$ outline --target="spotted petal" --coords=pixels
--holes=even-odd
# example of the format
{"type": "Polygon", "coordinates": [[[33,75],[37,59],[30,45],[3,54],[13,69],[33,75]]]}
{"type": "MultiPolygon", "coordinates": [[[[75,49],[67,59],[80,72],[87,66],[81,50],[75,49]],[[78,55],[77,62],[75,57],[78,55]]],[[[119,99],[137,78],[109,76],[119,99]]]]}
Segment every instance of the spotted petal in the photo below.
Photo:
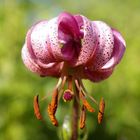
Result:
{"type": "Polygon", "coordinates": [[[58,63],[57,65],[57,63],[53,63],[45,64],[42,66],[38,65],[38,62],[37,64],[36,59],[32,59],[30,54],[29,53],[29,52],[26,45],[24,45],[22,49],[22,58],[25,65],[29,70],[40,75],[41,76],[52,76],[56,77],[60,76],[61,70],[63,64],[62,63],[58,63]]]}
{"type": "Polygon", "coordinates": [[[92,69],[96,69],[95,70],[99,69],[108,62],[111,57],[113,50],[114,46],[113,43],[114,45],[114,40],[112,31],[110,27],[105,23],[101,21],[94,21],[92,22],[93,30],[95,27],[96,31],[97,45],[96,49],[97,48],[95,53],[94,54],[92,59],[91,60],[91,65],[92,69]]]}
{"type": "Polygon", "coordinates": [[[47,20],[43,20],[43,21],[38,22],[34,25],[31,28],[28,32],[27,34],[26,41],[27,47],[32,58],[35,59],[36,59],[43,63],[49,63],[54,61],[54,59],[52,55],[51,54],[50,48],[48,43],[47,40],[47,22],[48,22],[47,20]]]}
{"type": "Polygon", "coordinates": [[[92,55],[94,55],[96,48],[96,36],[95,27],[93,30],[92,26],[91,21],[84,16],[80,15],[76,15],[75,18],[78,22],[78,25],[80,28],[81,33],[83,33],[83,38],[81,40],[81,47],[82,45],[77,61],[73,63],[73,66],[86,65],[86,64],[90,59],[92,55]]]}
{"type": "Polygon", "coordinates": [[[105,70],[107,70],[112,68],[120,62],[121,58],[122,58],[125,51],[125,47],[126,47],[125,41],[121,35],[117,30],[113,29],[112,30],[114,38],[114,46],[113,53],[111,59],[100,69],[105,70]]]}
{"type": "Polygon", "coordinates": [[[108,71],[100,71],[102,70],[93,71],[89,69],[86,68],[84,71],[87,79],[91,80],[93,82],[99,82],[106,79],[110,76],[111,76],[111,75],[113,71],[113,69],[109,69],[108,71]]]}

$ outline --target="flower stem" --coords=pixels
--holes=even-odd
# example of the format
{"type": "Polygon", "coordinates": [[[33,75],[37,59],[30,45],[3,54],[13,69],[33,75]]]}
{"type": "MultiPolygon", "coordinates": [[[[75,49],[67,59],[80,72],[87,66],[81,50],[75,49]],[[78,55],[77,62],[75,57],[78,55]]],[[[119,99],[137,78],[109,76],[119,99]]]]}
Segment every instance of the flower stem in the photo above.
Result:
{"type": "Polygon", "coordinates": [[[79,94],[77,87],[75,85],[75,95],[73,101],[73,107],[72,122],[72,135],[71,140],[77,140],[78,138],[78,126],[79,112],[79,102],[78,104],[79,97],[78,93],[79,94]]]}

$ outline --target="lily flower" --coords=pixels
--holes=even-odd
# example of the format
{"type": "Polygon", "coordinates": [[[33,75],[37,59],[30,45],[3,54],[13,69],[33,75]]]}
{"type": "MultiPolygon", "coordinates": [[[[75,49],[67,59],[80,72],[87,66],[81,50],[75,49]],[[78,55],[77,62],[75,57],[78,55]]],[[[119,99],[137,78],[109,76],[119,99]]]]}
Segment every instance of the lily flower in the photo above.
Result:
{"type": "MultiPolygon", "coordinates": [[[[25,65],[29,70],[41,76],[45,77],[49,76],[53,77],[58,78],[58,82],[54,89],[51,102],[48,106],[47,110],[51,121],[53,125],[58,126],[57,120],[55,116],[60,98],[63,94],[63,99],[66,103],[71,101],[76,102],[79,107],[81,106],[80,121],[80,127],[82,130],[85,126],[85,122],[86,116],[85,114],[86,110],[90,112],[95,112],[95,109],[89,103],[87,99],[88,97],[93,101],[95,105],[99,105],[97,101],[87,93],[82,82],[82,79],[88,79],[93,82],[99,82],[106,79],[111,76],[116,66],[122,58],[125,51],[126,46],[125,41],[120,33],[102,21],[92,21],[82,15],[73,15],[66,12],[62,12],[59,16],[49,20],[40,21],[32,26],[29,30],[26,37],[25,43],[22,49],[22,58],[25,65]],[[67,89],[64,88],[67,83],[67,89]]],[[[103,97],[100,102],[99,107],[98,121],[100,124],[103,117],[105,103],[103,97]]],[[[37,95],[34,101],[34,109],[37,115],[40,116],[38,101],[37,95]]],[[[79,115],[78,111],[76,115],[79,115]]],[[[41,116],[39,119],[43,117],[41,116]]]]}

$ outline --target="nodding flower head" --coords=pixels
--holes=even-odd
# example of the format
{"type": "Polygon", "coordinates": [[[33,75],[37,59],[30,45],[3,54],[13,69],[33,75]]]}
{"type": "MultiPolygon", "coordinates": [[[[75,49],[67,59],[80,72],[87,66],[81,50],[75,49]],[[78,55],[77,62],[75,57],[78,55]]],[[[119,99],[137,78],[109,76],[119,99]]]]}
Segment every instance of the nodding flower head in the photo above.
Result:
{"type": "MultiPolygon", "coordinates": [[[[41,76],[45,77],[47,76],[58,77],[59,79],[58,83],[54,89],[53,96],[52,100],[48,107],[48,113],[53,124],[57,126],[55,115],[56,110],[60,95],[59,96],[60,91],[64,90],[64,84],[68,83],[67,89],[65,89],[63,96],[64,101],[70,101],[74,98],[81,99],[83,106],[81,111],[89,110],[90,112],[94,112],[94,110],[87,101],[87,94],[81,80],[84,79],[88,79],[94,82],[99,82],[108,78],[112,73],[115,67],[120,61],[125,51],[125,41],[119,32],[108,25],[102,21],[92,21],[82,15],[73,15],[66,12],[62,12],[59,16],[49,20],[43,20],[38,22],[31,27],[28,32],[26,38],[25,43],[22,49],[22,58],[25,65],[29,70],[41,76]],[[79,94],[75,94],[73,87],[74,84],[79,94]]],[[[97,104],[98,104],[93,97],[89,97],[97,104]]]]}

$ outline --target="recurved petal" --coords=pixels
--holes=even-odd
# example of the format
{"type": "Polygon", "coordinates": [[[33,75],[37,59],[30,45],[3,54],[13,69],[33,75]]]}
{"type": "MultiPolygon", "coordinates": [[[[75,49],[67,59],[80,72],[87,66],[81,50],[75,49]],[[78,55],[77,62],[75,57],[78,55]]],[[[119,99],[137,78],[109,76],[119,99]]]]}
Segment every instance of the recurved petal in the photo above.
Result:
{"type": "Polygon", "coordinates": [[[74,15],[74,17],[78,24],[80,31],[81,32],[83,31],[81,30],[83,27],[83,23],[84,25],[83,21],[84,23],[82,16],[80,15],[74,15]]]}
{"type": "Polygon", "coordinates": [[[93,28],[97,29],[96,30],[97,43],[96,50],[96,51],[93,56],[91,60],[91,67],[96,70],[99,69],[108,62],[111,57],[113,51],[114,45],[114,40],[112,31],[110,27],[105,23],[101,21],[93,21],[92,24],[93,28]]]}
{"type": "Polygon", "coordinates": [[[26,67],[32,72],[36,73],[41,76],[50,76],[59,77],[61,72],[61,69],[63,64],[61,63],[52,63],[44,64],[44,65],[37,62],[40,62],[36,59],[32,59],[30,54],[29,53],[29,52],[26,45],[24,45],[22,49],[22,59],[26,67]]]}
{"type": "Polygon", "coordinates": [[[79,45],[83,34],[80,32],[80,28],[77,21],[74,16],[68,13],[64,12],[62,13],[58,16],[58,39],[61,46],[61,51],[63,58],[64,61],[67,61],[72,62],[78,58],[80,51],[78,52],[76,51],[77,47],[80,47],[79,50],[81,47],[80,45],[78,46],[75,44],[79,43],[79,45]]]}
{"type": "Polygon", "coordinates": [[[58,17],[57,17],[49,21],[48,22],[48,30],[49,34],[48,37],[48,41],[50,44],[51,51],[53,55],[57,62],[66,61],[71,61],[69,60],[73,61],[75,54],[75,47],[72,43],[74,42],[74,40],[70,34],[66,34],[63,32],[61,32],[61,38],[59,38],[60,31],[59,33],[58,28],[59,28],[58,25],[58,17]],[[71,50],[73,51],[70,51],[71,50]]]}
{"type": "Polygon", "coordinates": [[[65,37],[64,39],[65,35],[64,37],[65,34],[77,39],[79,38],[81,34],[80,33],[80,32],[77,21],[75,20],[74,16],[69,13],[65,12],[61,13],[58,17],[58,36],[59,40],[63,39],[65,42],[65,37]]]}
{"type": "Polygon", "coordinates": [[[48,21],[46,20],[43,21],[41,21],[36,24],[30,29],[28,34],[27,35],[27,45],[28,45],[27,47],[31,49],[30,53],[33,53],[36,58],[45,63],[49,63],[54,61],[54,59],[51,53],[52,53],[50,49],[50,45],[47,39],[49,29],[48,31],[48,24],[47,26],[48,21]]]}
{"type": "Polygon", "coordinates": [[[81,40],[81,49],[77,60],[76,63],[72,64],[75,66],[81,65],[85,65],[90,59],[91,57],[94,53],[96,49],[96,36],[95,27],[93,30],[92,25],[90,20],[89,20],[85,17],[81,15],[77,16],[79,15],[75,16],[76,20],[79,21],[79,27],[81,27],[80,31],[81,31],[82,34],[83,32],[83,38],[81,40]]]}
{"type": "Polygon", "coordinates": [[[117,30],[113,29],[112,30],[114,38],[114,46],[113,53],[111,59],[100,69],[105,70],[107,70],[112,68],[119,63],[122,58],[125,51],[126,45],[125,41],[122,36],[117,30]]]}
{"type": "Polygon", "coordinates": [[[113,69],[109,69],[108,71],[104,71],[100,70],[94,71],[90,70],[87,68],[85,68],[84,73],[85,71],[86,78],[92,81],[93,82],[99,82],[106,79],[110,76],[111,76],[112,72],[113,72],[113,69]]]}
{"type": "Polygon", "coordinates": [[[58,39],[58,17],[54,18],[48,21],[47,27],[48,29],[48,35],[47,42],[49,43],[50,49],[54,58],[55,58],[57,62],[63,61],[63,54],[61,52],[61,48],[62,44],[61,43],[58,39]]]}

